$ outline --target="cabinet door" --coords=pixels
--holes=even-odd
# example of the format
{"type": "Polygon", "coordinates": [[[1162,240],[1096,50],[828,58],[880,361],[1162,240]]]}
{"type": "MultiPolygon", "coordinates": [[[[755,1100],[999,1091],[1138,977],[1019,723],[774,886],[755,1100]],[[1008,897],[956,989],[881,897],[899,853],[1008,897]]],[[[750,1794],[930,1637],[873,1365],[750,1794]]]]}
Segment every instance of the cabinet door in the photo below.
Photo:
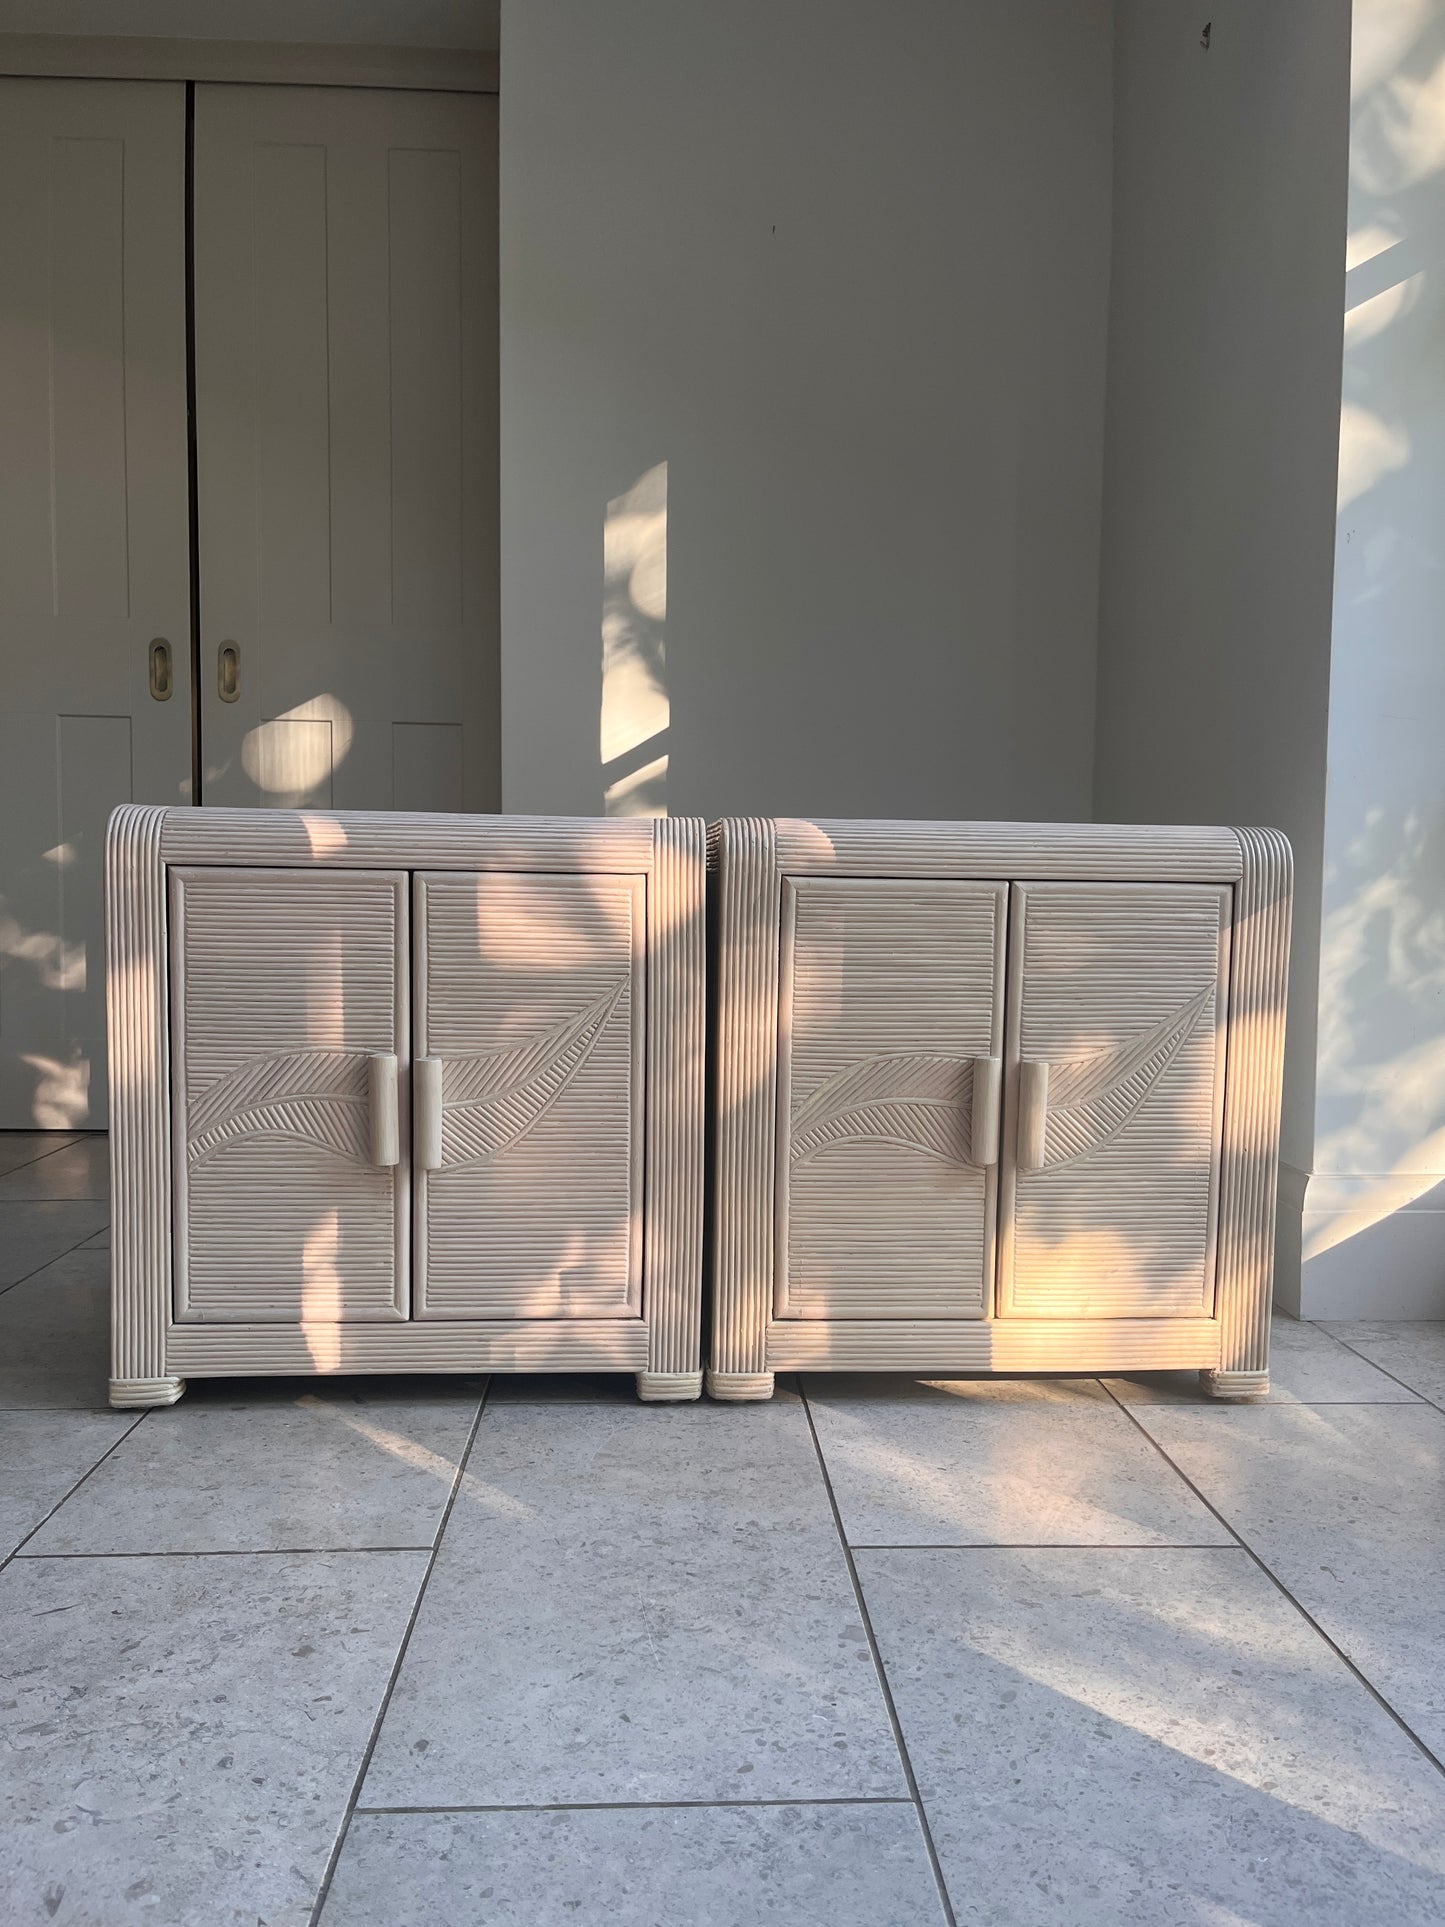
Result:
{"type": "Polygon", "coordinates": [[[775,1314],[780,1318],[956,1318],[986,1315],[993,1276],[998,1109],[996,1076],[1001,1046],[1006,885],[944,881],[909,882],[805,877],[784,881],[780,1043],[775,1314]]]}
{"type": "Polygon", "coordinates": [[[641,1310],[642,1104],[644,885],[642,877],[501,874],[431,874],[415,878],[415,973],[417,988],[417,1134],[416,1315],[422,1318],[637,1317],[641,1310]]]}
{"type": "Polygon", "coordinates": [[[171,913],[177,1316],[184,1321],[292,1321],[319,1332],[337,1321],[405,1318],[408,1308],[406,1259],[409,1204],[407,1085],[406,877],[402,874],[215,869],[172,870],[171,913]]]}
{"type": "Polygon", "coordinates": [[[1006,1151],[1002,1181],[999,1313],[1031,1317],[1114,1318],[1209,1315],[1212,1310],[1219,1149],[1222,1112],[1230,890],[1212,885],[1081,884],[1014,885],[1010,933],[1006,1151]]]}

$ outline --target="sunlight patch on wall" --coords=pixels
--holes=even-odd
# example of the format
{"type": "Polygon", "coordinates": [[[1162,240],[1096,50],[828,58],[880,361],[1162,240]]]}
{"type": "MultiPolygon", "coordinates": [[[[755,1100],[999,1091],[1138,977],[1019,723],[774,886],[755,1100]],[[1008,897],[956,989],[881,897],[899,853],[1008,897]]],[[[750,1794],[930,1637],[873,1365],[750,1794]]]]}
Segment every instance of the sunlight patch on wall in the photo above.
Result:
{"type": "Polygon", "coordinates": [[[1353,186],[1374,195],[1390,196],[1417,185],[1445,167],[1445,61],[1443,57],[1421,76],[1397,70],[1369,91],[1362,90],[1358,83],[1359,63],[1356,59],[1353,91],[1356,104],[1353,120],[1350,172],[1353,186]]]}
{"type": "Polygon", "coordinates": [[[272,806],[290,808],[307,806],[330,807],[332,772],[346,757],[352,744],[353,724],[350,710],[337,697],[324,693],[285,712],[281,717],[265,721],[246,733],[240,754],[245,771],[272,806]]]}
{"type": "Polygon", "coordinates": [[[1421,295],[1425,278],[1423,272],[1416,272],[1347,310],[1344,319],[1344,339],[1347,348],[1361,345],[1379,335],[1413,309],[1421,295]]]}
{"type": "Polygon", "coordinates": [[[1387,811],[1371,810],[1364,831],[1339,853],[1328,883],[1336,901],[1326,910],[1321,941],[1316,1170],[1383,1175],[1438,1174],[1445,1151],[1445,1037],[1437,1016],[1445,999],[1445,922],[1434,892],[1441,846],[1438,818],[1413,810],[1399,827],[1387,811]]]}
{"type": "Polygon", "coordinates": [[[666,681],[668,463],[663,462],[645,472],[628,490],[608,503],[604,528],[604,583],[602,625],[602,678],[599,751],[604,784],[604,811],[609,816],[666,816],[670,701],[666,681]]]}
{"type": "Polygon", "coordinates": [[[1356,9],[1352,23],[1351,66],[1351,94],[1356,100],[1391,79],[1429,23],[1435,0],[1377,0],[1368,8],[1356,9]]]}
{"type": "Polygon", "coordinates": [[[72,1128],[82,1124],[89,1111],[90,1060],[82,1058],[68,1064],[37,1054],[22,1054],[21,1061],[37,1073],[32,1113],[36,1127],[43,1130],[58,1130],[72,1128]]]}
{"type": "Polygon", "coordinates": [[[1408,465],[1410,457],[1410,440],[1403,430],[1392,427],[1377,415],[1356,403],[1345,402],[1341,410],[1338,505],[1340,511],[1367,493],[1387,475],[1408,465]]]}

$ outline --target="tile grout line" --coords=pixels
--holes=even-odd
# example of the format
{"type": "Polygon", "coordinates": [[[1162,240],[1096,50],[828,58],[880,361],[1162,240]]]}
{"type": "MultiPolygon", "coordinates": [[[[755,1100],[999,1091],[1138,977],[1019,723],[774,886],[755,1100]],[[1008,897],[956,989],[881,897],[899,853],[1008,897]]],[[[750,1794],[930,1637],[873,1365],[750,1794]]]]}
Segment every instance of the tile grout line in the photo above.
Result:
{"type": "MultiPolygon", "coordinates": [[[[1233,1537],[1237,1544],[1390,1718],[1433,1766],[1445,1776],[1445,1763],[1413,1729],[1401,1714],[1271,1568],[1263,1558],[1183,1470],[1159,1441],[1155,1439],[1129,1409],[1116,1400],[1132,1422],[1181,1481],[1233,1537]]],[[[1404,1409],[1397,1405],[1387,1409],[1404,1409]]]]}
{"type": "MultiPolygon", "coordinates": [[[[52,1156],[78,1142],[82,1142],[87,1134],[79,1133],[74,1135],[64,1134],[65,1142],[38,1153],[9,1168],[6,1172],[0,1175],[0,1181],[9,1176],[15,1171],[23,1170],[52,1156]]],[[[102,1136],[107,1133],[96,1133],[93,1135],[102,1136]]]]}
{"type": "Polygon", "coordinates": [[[22,1556],[22,1549],[93,1475],[133,1434],[148,1414],[142,1409],[134,1420],[45,1514],[30,1531],[25,1534],[7,1556],[0,1560],[0,1573],[16,1559],[22,1556]]]}
{"type": "Polygon", "coordinates": [[[404,1662],[454,1506],[458,1498],[489,1401],[491,1386],[490,1379],[482,1394],[466,1443],[459,1459],[456,1475],[436,1530],[428,1559],[364,1750],[308,1920],[308,1927],[318,1927],[359,1799],[404,1662]]]}
{"type": "Polygon", "coordinates": [[[852,1545],[852,1551],[880,1552],[1017,1550],[1070,1551],[1233,1551],[1240,1549],[1234,1542],[1168,1542],[1164,1541],[1094,1542],[1083,1540],[1058,1540],[1045,1542],[929,1542],[889,1544],[859,1542],[852,1545]]]}
{"type": "Polygon", "coordinates": [[[906,1743],[879,1646],[820,1441],[803,1377],[799,1375],[795,1381],[855,1598],[911,1800],[920,1827],[947,1927],[957,1927],[957,1921],[906,1743]]]}
{"type": "MultiPolygon", "coordinates": [[[[1301,1399],[1255,1399],[1248,1402],[1255,1408],[1298,1410],[1333,1409],[1402,1410],[1413,1404],[1430,1403],[1422,1395],[1412,1393],[1408,1399],[1309,1400],[1301,1399]]],[[[1139,1401],[1139,1409],[1174,1410],[1204,1410],[1224,1402],[1208,1398],[1193,1398],[1182,1394],[1178,1399],[1152,1399],[1139,1401]]],[[[1121,1407],[1132,1412],[1136,1407],[1126,1405],[1120,1400],[1121,1407]]]]}
{"type": "MultiPolygon", "coordinates": [[[[1348,1352],[1380,1372],[1410,1394],[1413,1399],[1438,1411],[1445,1410],[1441,1403],[1409,1385],[1385,1367],[1358,1350],[1351,1343],[1332,1332],[1326,1331],[1326,1335],[1348,1352]]],[[[1326,1330],[1323,1326],[1316,1324],[1312,1328],[1318,1330],[1326,1330]]],[[[1403,1405],[1406,1401],[1389,1401],[1403,1405]]]]}
{"type": "MultiPolygon", "coordinates": [[[[153,1559],[235,1557],[267,1558],[275,1557],[316,1556],[336,1554],[348,1555],[430,1552],[433,1548],[430,1543],[415,1545],[359,1546],[337,1544],[328,1546],[159,1549],[131,1550],[101,1550],[21,1553],[18,1547],[11,1557],[19,1557],[31,1562],[54,1560],[153,1559]]],[[[116,1445],[122,1444],[129,1431],[116,1445]]]]}
{"type": "Polygon", "coordinates": [[[676,1800],[554,1803],[435,1806],[356,1806],[354,1814],[368,1817],[508,1813],[621,1812],[739,1810],[768,1810],[799,1807],[845,1807],[887,1805],[914,1806],[912,1798],[906,1796],[855,1796],[760,1799],[676,1800]]]}
{"type": "MultiPolygon", "coordinates": [[[[54,1253],[31,1272],[5,1286],[0,1286],[0,1297],[37,1276],[51,1265],[85,1246],[91,1238],[97,1235],[99,1229],[110,1229],[110,1220],[108,1216],[106,1225],[86,1234],[74,1244],[54,1253]]],[[[109,1202],[109,1200],[69,1199],[5,1199],[0,1196],[0,1206],[6,1203],[70,1203],[109,1202]]],[[[24,1409],[52,1409],[48,1408],[19,1408],[24,1409]]],[[[109,1250],[109,1246],[97,1249],[109,1250]]]]}

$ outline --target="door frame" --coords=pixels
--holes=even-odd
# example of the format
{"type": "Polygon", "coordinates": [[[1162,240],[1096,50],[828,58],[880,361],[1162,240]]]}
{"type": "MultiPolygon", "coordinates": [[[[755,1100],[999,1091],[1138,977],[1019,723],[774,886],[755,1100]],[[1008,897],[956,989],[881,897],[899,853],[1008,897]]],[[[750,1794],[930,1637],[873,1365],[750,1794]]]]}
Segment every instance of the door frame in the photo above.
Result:
{"type": "Polygon", "coordinates": [[[499,53],[488,49],[193,39],[181,37],[27,33],[0,33],[0,76],[75,79],[152,80],[238,84],[326,86],[497,94],[499,90],[499,53]]]}

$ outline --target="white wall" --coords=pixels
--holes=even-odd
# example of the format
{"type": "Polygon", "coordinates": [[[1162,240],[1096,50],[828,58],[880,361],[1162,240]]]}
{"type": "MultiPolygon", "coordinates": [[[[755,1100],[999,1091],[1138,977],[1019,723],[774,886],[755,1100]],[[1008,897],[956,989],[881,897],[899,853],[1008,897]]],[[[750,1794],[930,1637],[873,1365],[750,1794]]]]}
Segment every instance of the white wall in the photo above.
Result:
{"type": "Polygon", "coordinates": [[[1264,823],[1284,829],[1294,844],[1298,876],[1283,1156],[1307,1170],[1313,1132],[1314,1029],[1324,808],[1347,134],[1350,0],[1216,0],[1210,8],[1177,0],[1117,0],[1114,235],[1094,813],[1101,819],[1264,823]]]}
{"type": "Polygon", "coordinates": [[[1304,1212],[1304,1309],[1316,1316],[1445,1316],[1445,625],[1442,621],[1442,545],[1445,535],[1445,10],[1440,0],[1355,0],[1343,392],[1325,827],[1316,1145],[1304,1212]]]}
{"type": "Polygon", "coordinates": [[[1089,814],[1110,189],[1110,10],[1099,0],[731,0],[507,0],[502,27],[502,671],[505,806],[533,811],[667,807],[674,811],[1076,817],[1089,814]],[[608,625],[608,770],[600,742],[604,614],[608,625]]]}

